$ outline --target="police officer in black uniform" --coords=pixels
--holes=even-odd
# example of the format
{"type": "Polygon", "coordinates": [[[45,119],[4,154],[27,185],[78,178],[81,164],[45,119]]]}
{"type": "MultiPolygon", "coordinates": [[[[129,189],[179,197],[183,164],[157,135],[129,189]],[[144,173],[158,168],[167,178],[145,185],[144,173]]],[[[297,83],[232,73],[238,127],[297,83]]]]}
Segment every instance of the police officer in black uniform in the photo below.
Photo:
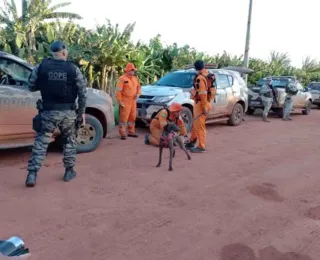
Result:
{"type": "Polygon", "coordinates": [[[40,64],[35,67],[30,76],[28,86],[30,91],[41,91],[42,101],[38,99],[37,106],[39,111],[39,115],[35,117],[33,127],[37,133],[34,144],[31,156],[28,163],[28,175],[25,183],[27,187],[32,187],[36,185],[36,178],[47,152],[48,145],[55,129],[59,128],[63,142],[63,161],[65,169],[63,180],[67,182],[74,178],[77,174],[74,170],[76,156],[75,133],[75,127],[76,123],[85,124],[86,90],[87,82],[77,66],[67,60],[68,55],[68,51],[65,44],[61,41],[56,41],[51,46],[51,50],[53,58],[46,58],[40,64]],[[75,102],[78,97],[78,103],[75,102]]]}

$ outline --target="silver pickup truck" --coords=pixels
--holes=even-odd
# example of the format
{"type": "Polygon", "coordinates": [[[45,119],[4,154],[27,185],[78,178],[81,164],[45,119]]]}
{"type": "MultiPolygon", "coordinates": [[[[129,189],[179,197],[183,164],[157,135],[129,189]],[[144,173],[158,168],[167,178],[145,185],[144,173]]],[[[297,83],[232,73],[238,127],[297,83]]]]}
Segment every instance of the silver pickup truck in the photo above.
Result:
{"type": "MultiPolygon", "coordinates": [[[[38,112],[36,109],[36,102],[40,97],[40,92],[30,92],[27,86],[28,78],[33,68],[32,66],[23,60],[11,54],[0,52],[0,149],[5,149],[28,146],[32,146],[34,141],[35,133],[32,128],[32,119],[38,112]]],[[[112,98],[107,94],[99,90],[88,88],[86,115],[86,125],[80,129],[79,134],[76,139],[78,153],[90,152],[96,149],[99,145],[101,141],[112,129],[114,125],[114,116],[112,98]]],[[[51,141],[55,141],[56,138],[59,139],[59,132],[57,128],[54,134],[51,141]]]]}
{"type": "MultiPolygon", "coordinates": [[[[137,102],[137,119],[143,121],[147,125],[154,114],[161,108],[170,106],[174,102],[181,104],[184,108],[181,115],[189,131],[191,129],[193,118],[193,108],[194,102],[190,97],[190,91],[193,85],[193,80],[197,72],[190,65],[183,69],[171,72],[169,72],[152,85],[142,86],[142,93],[137,102]]],[[[251,70],[239,67],[230,67],[217,69],[215,64],[206,64],[205,67],[209,72],[214,74],[216,78],[217,95],[215,99],[211,101],[212,107],[207,117],[207,123],[222,121],[227,121],[229,125],[236,126],[242,123],[244,114],[248,107],[247,85],[241,76],[240,72],[247,73],[251,72],[251,70]]]]}
{"type": "MultiPolygon", "coordinates": [[[[276,95],[276,99],[273,103],[271,109],[273,112],[277,113],[279,117],[283,117],[283,108],[285,97],[286,97],[285,88],[289,81],[289,80],[295,78],[290,76],[272,76],[272,84],[275,89],[276,95]]],[[[303,115],[308,115],[311,111],[313,99],[311,94],[306,87],[305,89],[297,80],[297,85],[298,91],[297,95],[293,96],[293,110],[301,109],[303,115]]],[[[249,107],[246,114],[252,115],[256,109],[262,109],[264,108],[260,95],[259,97],[259,92],[262,85],[266,84],[266,77],[258,81],[257,85],[249,88],[249,107]]]]}

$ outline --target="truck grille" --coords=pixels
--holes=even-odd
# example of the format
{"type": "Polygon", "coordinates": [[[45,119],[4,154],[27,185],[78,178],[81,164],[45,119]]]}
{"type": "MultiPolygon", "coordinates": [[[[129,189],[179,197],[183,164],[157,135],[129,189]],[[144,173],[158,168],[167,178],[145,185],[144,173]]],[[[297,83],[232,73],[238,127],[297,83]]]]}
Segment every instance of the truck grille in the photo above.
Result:
{"type": "MultiPolygon", "coordinates": [[[[137,108],[140,109],[142,108],[142,103],[137,103],[137,108]]],[[[146,104],[143,106],[145,106],[145,110],[146,109],[150,106],[146,104]]]]}
{"type": "Polygon", "coordinates": [[[148,99],[149,100],[154,98],[154,96],[142,95],[140,95],[139,98],[142,99],[148,99]]]}

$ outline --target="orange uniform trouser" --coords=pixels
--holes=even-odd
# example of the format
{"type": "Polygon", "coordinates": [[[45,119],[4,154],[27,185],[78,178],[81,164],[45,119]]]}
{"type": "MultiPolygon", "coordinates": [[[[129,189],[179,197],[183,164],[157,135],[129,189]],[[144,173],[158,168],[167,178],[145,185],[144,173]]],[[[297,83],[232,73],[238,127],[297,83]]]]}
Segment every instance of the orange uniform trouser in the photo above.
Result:
{"type": "Polygon", "coordinates": [[[159,146],[160,140],[160,138],[162,131],[159,127],[159,122],[157,122],[157,119],[153,119],[150,124],[150,130],[149,139],[149,143],[156,146],[159,146]]]}
{"type": "Polygon", "coordinates": [[[193,124],[191,131],[190,143],[191,142],[195,142],[197,137],[196,134],[196,132],[193,124]]]}
{"type": "Polygon", "coordinates": [[[196,137],[198,142],[198,145],[196,145],[200,148],[206,148],[206,115],[201,115],[201,116],[197,118],[203,111],[200,102],[194,105],[194,118],[196,118],[196,119],[193,123],[193,133],[196,137]]]}
{"type": "Polygon", "coordinates": [[[126,97],[123,97],[123,103],[126,107],[120,107],[119,129],[119,134],[122,136],[126,136],[126,129],[128,126],[128,133],[130,134],[134,134],[135,132],[135,128],[136,114],[137,108],[136,99],[131,97],[130,98],[126,97]]]}

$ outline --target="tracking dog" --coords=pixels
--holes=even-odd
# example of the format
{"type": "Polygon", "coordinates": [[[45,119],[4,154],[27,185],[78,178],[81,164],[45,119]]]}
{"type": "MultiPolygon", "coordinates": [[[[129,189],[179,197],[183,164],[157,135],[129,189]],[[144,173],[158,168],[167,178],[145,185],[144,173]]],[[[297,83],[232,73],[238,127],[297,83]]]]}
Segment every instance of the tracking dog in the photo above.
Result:
{"type": "Polygon", "coordinates": [[[180,129],[179,128],[176,124],[172,123],[168,123],[164,128],[160,138],[159,149],[159,161],[156,167],[161,167],[163,147],[168,148],[169,148],[170,154],[169,167],[169,171],[173,171],[172,165],[172,161],[175,156],[175,149],[174,147],[176,143],[180,146],[180,147],[186,154],[188,158],[188,160],[191,160],[191,157],[185,147],[184,142],[182,137],[177,135],[180,129]]]}

